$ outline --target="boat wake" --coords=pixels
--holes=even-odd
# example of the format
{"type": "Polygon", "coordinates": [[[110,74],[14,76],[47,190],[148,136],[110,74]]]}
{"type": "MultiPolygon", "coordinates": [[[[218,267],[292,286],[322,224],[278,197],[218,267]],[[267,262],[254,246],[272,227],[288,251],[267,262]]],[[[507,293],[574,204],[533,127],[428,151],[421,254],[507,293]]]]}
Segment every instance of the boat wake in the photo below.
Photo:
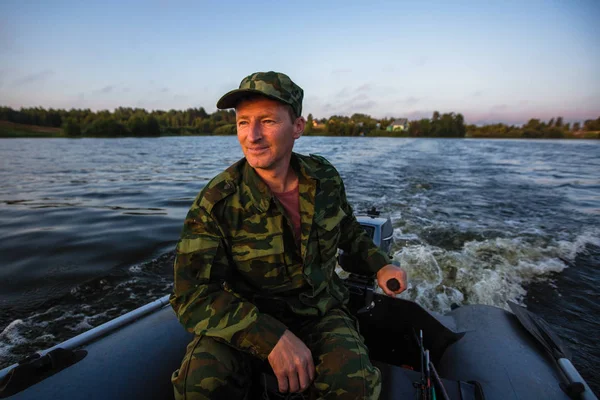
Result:
{"type": "Polygon", "coordinates": [[[459,250],[449,250],[426,244],[408,244],[396,251],[392,257],[407,271],[409,279],[407,291],[398,297],[417,302],[429,310],[443,313],[451,310],[452,307],[468,304],[482,304],[496,306],[509,310],[508,301],[512,300],[522,304],[527,294],[527,289],[530,284],[544,282],[554,290],[553,277],[574,263],[575,258],[590,245],[600,245],[600,235],[596,232],[586,232],[576,237],[575,241],[536,242],[527,237],[486,239],[467,241],[459,250]]]}

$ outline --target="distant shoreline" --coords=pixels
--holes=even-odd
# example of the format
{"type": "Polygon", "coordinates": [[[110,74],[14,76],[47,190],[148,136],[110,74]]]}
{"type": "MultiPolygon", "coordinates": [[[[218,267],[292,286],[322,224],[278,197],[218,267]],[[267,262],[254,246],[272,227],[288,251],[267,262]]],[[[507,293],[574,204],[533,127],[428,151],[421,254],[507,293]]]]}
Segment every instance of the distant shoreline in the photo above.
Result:
{"type": "MultiPolygon", "coordinates": [[[[0,105],[0,137],[137,137],[227,135],[236,135],[236,114],[234,110],[218,110],[210,114],[202,107],[183,110],[147,110],[139,108],[119,107],[113,110],[93,111],[89,109],[45,109],[41,107],[14,109],[0,105]]],[[[579,122],[568,123],[561,116],[545,121],[534,117],[521,126],[499,123],[480,126],[466,123],[463,114],[452,112],[442,113],[434,111],[431,117],[410,121],[406,118],[374,118],[367,114],[355,113],[350,116],[333,115],[328,118],[315,118],[309,113],[306,118],[304,135],[343,137],[350,136],[355,137],[468,138],[581,139],[600,139],[600,117],[579,122]]]]}
{"type": "MultiPolygon", "coordinates": [[[[217,136],[234,136],[230,134],[226,135],[222,135],[211,133],[201,133],[177,134],[161,133],[160,135],[146,136],[123,135],[119,136],[83,135],[78,137],[69,136],[64,133],[62,128],[47,127],[36,125],[20,124],[8,121],[0,120],[0,138],[71,138],[139,138],[174,137],[194,137],[217,136]]],[[[426,137],[420,136],[414,137],[408,135],[408,132],[401,132],[407,134],[399,134],[395,131],[393,135],[386,131],[380,131],[363,136],[338,136],[332,135],[326,132],[314,132],[305,134],[305,136],[328,137],[386,137],[419,139],[426,138],[463,139],[533,139],[546,140],[550,139],[577,140],[587,140],[600,139],[600,131],[586,131],[576,132],[571,135],[560,138],[536,138],[504,136],[500,135],[480,136],[471,136],[467,133],[464,137],[440,137],[430,136],[426,137]]]]}

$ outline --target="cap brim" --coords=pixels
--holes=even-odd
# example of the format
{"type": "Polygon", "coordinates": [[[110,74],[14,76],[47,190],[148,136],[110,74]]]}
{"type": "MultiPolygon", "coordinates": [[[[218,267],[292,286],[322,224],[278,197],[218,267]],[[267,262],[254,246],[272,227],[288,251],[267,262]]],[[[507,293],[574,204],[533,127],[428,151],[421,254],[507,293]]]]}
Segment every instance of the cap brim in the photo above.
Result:
{"type": "Polygon", "coordinates": [[[216,105],[218,109],[224,109],[235,108],[238,103],[243,98],[249,94],[257,94],[283,103],[288,105],[288,103],[277,97],[266,94],[260,90],[250,89],[236,89],[227,93],[221,97],[218,101],[216,105]]]}

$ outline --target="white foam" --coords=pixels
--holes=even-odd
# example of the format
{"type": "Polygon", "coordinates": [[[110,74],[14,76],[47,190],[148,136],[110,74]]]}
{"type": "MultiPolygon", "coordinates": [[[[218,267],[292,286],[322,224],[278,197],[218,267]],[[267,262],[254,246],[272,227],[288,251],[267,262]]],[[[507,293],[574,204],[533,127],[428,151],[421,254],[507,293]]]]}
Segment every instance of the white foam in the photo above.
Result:
{"type": "Polygon", "coordinates": [[[137,264],[128,268],[129,272],[134,273],[138,273],[142,272],[143,269],[141,264],[137,264]]]}
{"type": "Polygon", "coordinates": [[[0,334],[0,343],[4,343],[12,346],[24,343],[27,341],[19,334],[19,329],[25,325],[25,321],[18,319],[11,322],[0,334]]]}
{"type": "Polygon", "coordinates": [[[15,346],[23,344],[27,342],[25,338],[20,335],[20,328],[24,326],[25,322],[20,319],[18,319],[11,322],[0,334],[0,366],[9,363],[6,361],[10,359],[12,352],[12,350],[15,346]]]}
{"type": "Polygon", "coordinates": [[[55,336],[51,334],[46,334],[39,336],[37,339],[37,341],[41,341],[50,342],[54,340],[55,338],[55,336]]]}
{"type": "Polygon", "coordinates": [[[600,248],[600,229],[591,229],[593,230],[588,230],[577,236],[575,240],[571,242],[569,241],[559,241],[558,244],[560,251],[562,257],[574,263],[575,258],[578,253],[587,253],[587,245],[592,245],[600,248]]]}
{"type": "Polygon", "coordinates": [[[499,238],[491,240],[466,242],[460,251],[450,251],[427,245],[413,245],[404,247],[394,255],[394,259],[399,262],[407,272],[409,280],[407,291],[399,297],[412,300],[433,311],[446,312],[450,310],[452,304],[484,304],[508,308],[507,300],[520,302],[527,293],[525,287],[532,282],[547,280],[554,273],[559,273],[567,267],[559,258],[560,250],[558,246],[547,245],[545,246],[533,245],[519,238],[510,239],[499,238]]]}
{"type": "Polygon", "coordinates": [[[66,326],[66,328],[74,332],[83,332],[89,330],[93,328],[93,325],[89,323],[89,319],[90,318],[86,317],[84,319],[75,325],[70,325],[66,326]]]}

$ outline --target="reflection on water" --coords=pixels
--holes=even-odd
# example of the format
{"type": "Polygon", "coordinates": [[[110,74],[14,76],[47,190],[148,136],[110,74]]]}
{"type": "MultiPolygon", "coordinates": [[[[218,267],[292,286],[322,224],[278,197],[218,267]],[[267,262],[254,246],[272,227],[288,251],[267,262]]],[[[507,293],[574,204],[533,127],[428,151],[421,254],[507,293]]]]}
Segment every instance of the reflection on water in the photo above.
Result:
{"type": "MultiPolygon", "coordinates": [[[[600,330],[600,325],[589,316],[600,315],[597,293],[600,250],[600,142],[581,141],[471,140],[301,137],[295,151],[323,155],[333,163],[344,178],[350,202],[359,213],[374,206],[392,217],[395,229],[395,258],[409,270],[411,288],[403,295],[437,311],[447,311],[451,304],[482,303],[504,307],[509,299],[521,301],[548,320],[573,347],[576,364],[597,389],[600,351],[588,333],[600,330]]],[[[0,364],[6,364],[35,349],[45,348],[169,292],[172,284],[172,253],[186,213],[194,197],[213,176],[243,156],[234,137],[168,137],[151,139],[21,139],[0,141],[0,246],[2,258],[0,273],[0,364]]]]}

